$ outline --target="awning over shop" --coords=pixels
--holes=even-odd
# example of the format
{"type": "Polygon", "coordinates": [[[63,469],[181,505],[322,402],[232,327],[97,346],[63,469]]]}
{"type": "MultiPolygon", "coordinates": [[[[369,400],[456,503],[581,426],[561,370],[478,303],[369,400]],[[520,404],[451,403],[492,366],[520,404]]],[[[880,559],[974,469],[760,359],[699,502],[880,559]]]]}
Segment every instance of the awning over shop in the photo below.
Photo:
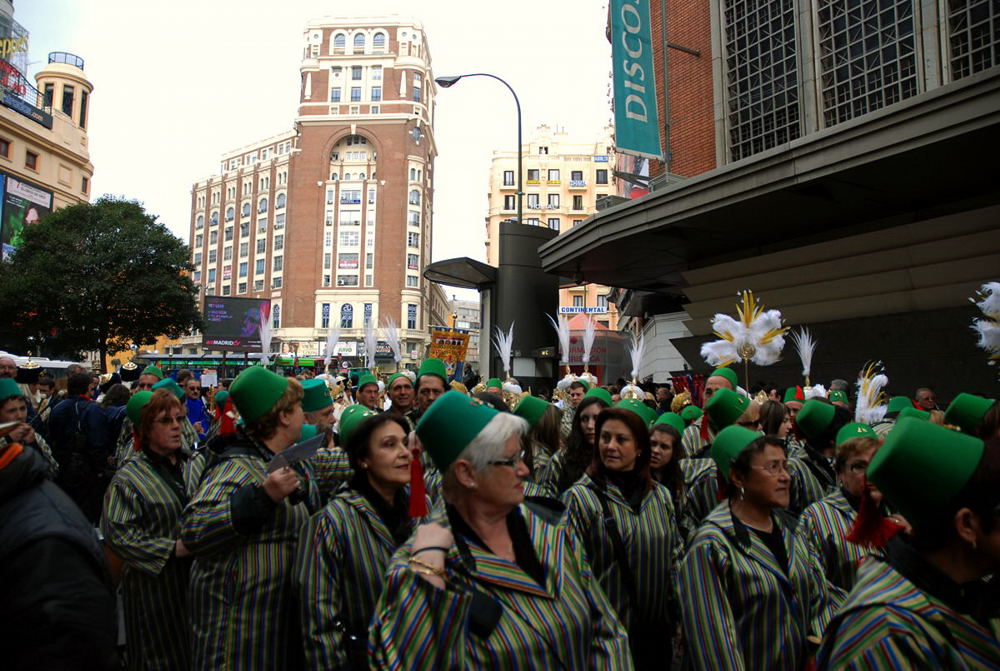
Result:
{"type": "Polygon", "coordinates": [[[495,283],[497,278],[497,269],[485,263],[466,257],[438,261],[430,264],[425,269],[423,275],[425,279],[445,285],[450,286],[474,289],[478,289],[487,284],[495,283]]]}

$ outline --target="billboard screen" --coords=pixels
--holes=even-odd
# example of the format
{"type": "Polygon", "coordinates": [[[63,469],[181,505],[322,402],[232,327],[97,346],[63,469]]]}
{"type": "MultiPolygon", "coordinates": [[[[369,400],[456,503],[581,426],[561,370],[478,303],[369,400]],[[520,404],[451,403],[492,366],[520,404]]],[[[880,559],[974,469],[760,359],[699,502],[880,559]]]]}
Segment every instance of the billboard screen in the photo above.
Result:
{"type": "Polygon", "coordinates": [[[3,214],[0,220],[0,244],[2,244],[3,258],[7,258],[14,249],[21,244],[24,230],[26,226],[36,223],[43,217],[52,211],[53,196],[52,191],[44,189],[9,175],[3,175],[3,214]]]}
{"type": "Polygon", "coordinates": [[[239,298],[218,296],[205,296],[203,346],[208,349],[242,352],[260,352],[261,346],[259,327],[262,312],[266,316],[270,314],[270,299],[239,298]]]}

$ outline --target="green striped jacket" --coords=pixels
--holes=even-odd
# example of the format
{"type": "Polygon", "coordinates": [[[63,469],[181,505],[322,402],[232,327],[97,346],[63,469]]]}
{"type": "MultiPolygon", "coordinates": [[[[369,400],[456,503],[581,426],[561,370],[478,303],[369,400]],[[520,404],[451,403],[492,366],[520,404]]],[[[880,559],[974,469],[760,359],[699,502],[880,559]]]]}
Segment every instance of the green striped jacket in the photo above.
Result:
{"type": "Polygon", "coordinates": [[[566,505],[565,522],[576,535],[600,584],[614,607],[622,623],[641,622],[654,626],[675,620],[676,597],[673,586],[682,545],[669,489],[658,483],[646,494],[636,513],[615,483],[608,482],[604,489],[609,509],[622,539],[641,603],[631,604],[624,577],[604,521],[603,507],[594,488],[600,486],[585,475],[562,496],[566,505]]]}
{"type": "Polygon", "coordinates": [[[817,658],[817,669],[878,670],[917,669],[952,670],[980,670],[1000,668],[1000,619],[994,618],[981,623],[968,614],[961,613],[934,597],[920,590],[886,561],[872,560],[860,567],[857,584],[827,630],[817,658]]]}
{"type": "Polygon", "coordinates": [[[782,531],[789,564],[786,573],[764,541],[740,524],[735,523],[728,502],[722,502],[708,517],[695,536],[679,569],[679,590],[687,656],[692,669],[719,670],[801,671],[807,656],[807,636],[821,631],[831,616],[832,606],[823,576],[800,538],[776,514],[772,518],[782,531]]]}
{"type": "Polygon", "coordinates": [[[106,545],[123,560],[125,566],[122,582],[124,622],[130,669],[188,669],[191,664],[191,638],[187,600],[190,561],[173,557],[174,546],[179,535],[181,514],[188,499],[182,483],[174,480],[167,466],[145,452],[140,452],[128,461],[114,476],[106,492],[100,525],[106,545]]]}
{"type": "MultiPolygon", "coordinates": [[[[353,488],[344,488],[318,513],[312,517],[307,528],[300,536],[296,553],[295,577],[300,609],[307,668],[318,669],[340,669],[349,667],[346,632],[364,641],[367,637],[367,628],[383,585],[385,571],[393,554],[397,548],[393,537],[370,502],[353,488]]],[[[412,520],[410,529],[415,528],[417,520],[412,520]]]]}
{"type": "MultiPolygon", "coordinates": [[[[450,669],[488,669],[495,671],[519,669],[633,669],[625,631],[592,573],[574,536],[564,525],[549,524],[524,504],[515,509],[523,516],[535,552],[547,575],[544,588],[515,564],[468,543],[474,567],[461,557],[454,545],[446,558],[446,589],[437,589],[407,567],[411,545],[405,544],[391,559],[385,586],[370,627],[370,659],[374,668],[407,671],[450,669]],[[495,628],[485,638],[469,629],[474,587],[497,603],[502,613],[495,628]]],[[[438,507],[430,519],[448,525],[442,509],[438,507]]]]}
{"type": "Polygon", "coordinates": [[[808,506],[800,517],[796,531],[806,542],[817,564],[822,568],[832,594],[839,605],[843,602],[854,585],[859,564],[870,556],[880,556],[882,552],[846,541],[857,514],[840,488],[823,499],[808,506]]]}
{"type": "MultiPolygon", "coordinates": [[[[127,415],[122,418],[122,423],[116,443],[113,464],[116,470],[120,468],[137,454],[133,442],[133,432],[134,426],[127,415]]],[[[181,421],[182,447],[188,454],[194,452],[195,445],[198,441],[197,433],[189,420],[184,416],[181,421]]],[[[182,400],[182,407],[185,405],[182,400]]]]}
{"type": "Polygon", "coordinates": [[[230,669],[276,671],[287,668],[301,653],[299,632],[294,630],[292,574],[297,537],[320,502],[310,466],[306,461],[295,466],[306,492],[306,500],[294,505],[287,497],[274,504],[259,486],[266,479],[266,466],[272,455],[265,447],[241,437],[204,473],[200,486],[183,513],[182,541],[195,556],[191,572],[189,598],[194,634],[194,669],[230,669]]]}
{"type": "Polygon", "coordinates": [[[321,500],[324,504],[332,500],[338,489],[353,476],[353,471],[350,465],[348,455],[343,448],[331,444],[326,447],[321,447],[310,460],[312,465],[321,500]]]}
{"type": "Polygon", "coordinates": [[[703,415],[702,417],[688,425],[682,435],[682,445],[684,449],[686,457],[690,459],[705,458],[709,457],[708,451],[715,435],[714,431],[709,430],[709,438],[707,441],[701,437],[700,433],[701,429],[701,422],[707,421],[707,417],[703,415]]]}

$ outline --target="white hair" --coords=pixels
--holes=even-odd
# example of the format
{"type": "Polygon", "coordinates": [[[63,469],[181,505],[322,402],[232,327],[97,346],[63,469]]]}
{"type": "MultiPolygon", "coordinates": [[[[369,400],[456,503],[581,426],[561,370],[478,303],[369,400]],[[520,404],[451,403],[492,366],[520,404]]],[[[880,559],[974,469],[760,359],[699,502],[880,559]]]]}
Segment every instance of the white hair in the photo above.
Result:
{"type": "MultiPolygon", "coordinates": [[[[505,449],[506,444],[512,436],[526,436],[531,428],[526,420],[511,413],[501,412],[486,425],[456,458],[467,461],[478,476],[486,471],[490,466],[489,462],[506,458],[505,449]]],[[[456,491],[458,485],[453,466],[444,474],[443,489],[450,493],[456,491]]]]}

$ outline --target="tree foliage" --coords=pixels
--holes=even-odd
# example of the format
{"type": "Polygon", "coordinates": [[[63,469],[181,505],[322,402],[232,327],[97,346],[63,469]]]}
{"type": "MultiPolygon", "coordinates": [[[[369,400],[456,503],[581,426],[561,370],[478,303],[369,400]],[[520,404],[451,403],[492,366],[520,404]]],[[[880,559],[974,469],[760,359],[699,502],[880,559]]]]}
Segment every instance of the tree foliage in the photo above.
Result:
{"type": "Polygon", "coordinates": [[[23,242],[9,262],[0,263],[0,311],[9,329],[4,340],[21,350],[37,349],[40,340],[46,356],[62,356],[98,349],[102,356],[126,350],[131,344],[152,345],[158,336],[179,337],[202,327],[196,288],[187,271],[191,271],[188,248],[138,202],[104,196],[92,204],[73,205],[54,212],[25,229],[23,242]]]}

